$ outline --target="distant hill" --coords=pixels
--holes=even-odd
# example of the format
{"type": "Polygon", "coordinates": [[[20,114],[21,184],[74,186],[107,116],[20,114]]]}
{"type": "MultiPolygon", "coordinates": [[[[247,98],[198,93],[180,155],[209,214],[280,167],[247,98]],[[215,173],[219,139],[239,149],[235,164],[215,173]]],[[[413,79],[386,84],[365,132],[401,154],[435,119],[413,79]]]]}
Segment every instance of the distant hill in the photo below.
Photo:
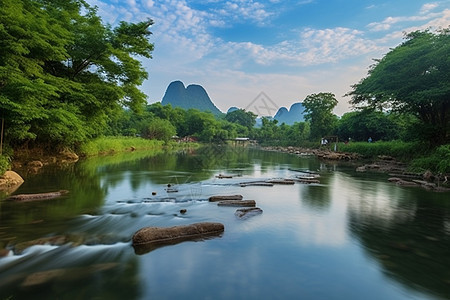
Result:
{"type": "Polygon", "coordinates": [[[292,125],[296,122],[304,122],[304,118],[303,114],[305,109],[302,103],[294,103],[290,108],[288,111],[286,107],[281,107],[277,112],[274,117],[274,119],[278,120],[278,124],[280,124],[284,123],[287,125],[292,125]]]}
{"type": "Polygon", "coordinates": [[[227,114],[237,110],[239,110],[239,108],[235,107],[230,107],[227,112],[227,114]]]}
{"type": "Polygon", "coordinates": [[[184,84],[180,81],[175,81],[170,83],[166,90],[165,94],[161,102],[162,105],[170,104],[174,107],[179,107],[187,110],[192,108],[197,109],[203,111],[207,111],[211,112],[215,115],[223,114],[214,104],[209,97],[206,91],[202,86],[193,84],[185,88],[184,84]]]}

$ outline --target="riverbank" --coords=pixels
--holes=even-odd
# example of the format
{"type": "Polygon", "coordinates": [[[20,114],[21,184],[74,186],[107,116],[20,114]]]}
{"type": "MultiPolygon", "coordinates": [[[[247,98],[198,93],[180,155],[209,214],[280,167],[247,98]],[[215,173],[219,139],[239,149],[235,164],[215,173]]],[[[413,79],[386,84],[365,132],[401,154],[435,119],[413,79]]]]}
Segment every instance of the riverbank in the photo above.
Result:
{"type": "MultiPolygon", "coordinates": [[[[399,185],[410,186],[420,186],[424,188],[439,191],[450,191],[450,174],[446,173],[433,172],[429,169],[424,169],[421,171],[414,171],[413,164],[417,162],[411,159],[408,163],[398,160],[394,157],[389,155],[379,155],[372,157],[367,157],[358,153],[350,152],[336,152],[325,148],[313,149],[289,146],[290,147],[273,146],[271,147],[262,147],[263,150],[281,152],[301,156],[313,155],[322,160],[337,161],[352,161],[357,162],[356,167],[356,172],[373,172],[384,173],[390,175],[389,181],[394,182],[399,185]]],[[[433,158],[434,154],[426,158],[419,158],[427,161],[433,158]]],[[[446,157],[444,156],[439,159],[446,161],[446,157]]]]}
{"type": "Polygon", "coordinates": [[[152,151],[173,150],[199,147],[198,143],[180,143],[173,141],[166,142],[158,140],[150,140],[137,137],[103,137],[91,141],[81,146],[76,152],[66,148],[58,152],[49,152],[42,148],[22,149],[16,150],[13,159],[9,165],[0,176],[0,191],[9,195],[18,188],[23,182],[22,177],[31,174],[35,174],[39,173],[41,169],[47,166],[67,166],[76,162],[80,159],[99,156],[111,156],[122,153],[138,151],[152,151]],[[16,180],[19,176],[22,180],[16,180]],[[14,176],[10,177],[13,172],[14,176]]]}

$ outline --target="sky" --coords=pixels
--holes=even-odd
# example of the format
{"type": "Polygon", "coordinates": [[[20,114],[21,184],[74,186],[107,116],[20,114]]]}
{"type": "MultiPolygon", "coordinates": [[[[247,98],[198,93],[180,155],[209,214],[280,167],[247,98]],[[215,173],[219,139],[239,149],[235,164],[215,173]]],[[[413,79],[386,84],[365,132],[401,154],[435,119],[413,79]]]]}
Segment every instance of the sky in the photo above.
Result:
{"type": "Polygon", "coordinates": [[[402,42],[405,33],[417,30],[447,28],[450,24],[450,0],[427,1],[417,0],[269,0],[265,1],[235,0],[222,1],[214,0],[170,0],[166,1],[150,0],[86,0],[90,5],[98,7],[98,13],[106,24],[117,25],[119,21],[138,22],[152,19],[150,42],[154,44],[152,59],[140,59],[149,76],[140,89],[148,96],[148,103],[161,101],[167,87],[172,81],[179,80],[186,85],[197,84],[203,86],[214,103],[223,113],[233,106],[256,112],[259,116],[274,115],[276,109],[283,106],[289,108],[293,103],[301,102],[310,94],[325,92],[333,93],[339,102],[334,111],[339,116],[352,109],[345,94],[351,91],[351,87],[365,77],[370,66],[374,63],[373,59],[379,59],[402,42]]]}

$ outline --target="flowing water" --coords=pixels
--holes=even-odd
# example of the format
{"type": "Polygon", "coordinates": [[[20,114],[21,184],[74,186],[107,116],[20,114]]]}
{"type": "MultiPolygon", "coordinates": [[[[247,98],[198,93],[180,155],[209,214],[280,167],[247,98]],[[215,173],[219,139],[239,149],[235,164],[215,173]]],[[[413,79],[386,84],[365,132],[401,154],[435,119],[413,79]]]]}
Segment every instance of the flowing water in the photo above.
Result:
{"type": "Polygon", "coordinates": [[[26,181],[14,194],[45,192],[66,189],[69,193],[57,199],[20,203],[0,199],[0,248],[6,256],[0,257],[0,300],[7,299],[450,299],[450,194],[430,192],[419,188],[401,187],[387,181],[388,175],[355,173],[355,165],[322,162],[313,157],[303,157],[244,148],[210,147],[181,152],[135,153],[86,160],[70,166],[44,170],[38,174],[22,174],[26,181]],[[188,241],[158,248],[143,254],[136,254],[131,243],[131,236],[142,227],[185,225],[198,222],[219,222],[224,224],[226,231],[220,236],[200,241],[188,241]],[[244,219],[237,219],[234,207],[222,207],[207,200],[210,195],[240,194],[255,201],[264,213],[244,219]],[[319,172],[321,183],[265,186],[239,186],[241,182],[305,175],[304,171],[319,172]],[[216,179],[217,174],[233,174],[231,179],[216,179]],[[167,193],[166,188],[169,183],[179,192],[167,193]]]}

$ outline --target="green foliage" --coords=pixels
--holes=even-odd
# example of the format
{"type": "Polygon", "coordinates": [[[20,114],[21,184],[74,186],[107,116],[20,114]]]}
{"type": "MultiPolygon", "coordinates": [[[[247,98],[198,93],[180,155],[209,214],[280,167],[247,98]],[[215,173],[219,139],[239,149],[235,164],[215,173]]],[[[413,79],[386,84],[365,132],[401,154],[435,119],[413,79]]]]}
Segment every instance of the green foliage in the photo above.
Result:
{"type": "Polygon", "coordinates": [[[154,46],[147,41],[150,34],[148,27],[154,23],[150,20],[134,24],[122,22],[115,28],[103,24],[95,9],[82,0],[55,1],[45,0],[1,0],[0,11],[0,87],[0,105],[1,115],[5,120],[5,139],[11,146],[32,141],[38,144],[61,146],[72,146],[103,133],[109,120],[124,105],[136,111],[142,110],[146,97],[137,87],[148,77],[137,56],[149,58],[154,46]]]}
{"type": "Polygon", "coordinates": [[[10,164],[9,162],[9,158],[7,156],[1,155],[0,156],[0,176],[2,176],[8,169],[10,164]]]}
{"type": "Polygon", "coordinates": [[[392,156],[402,160],[408,160],[412,158],[417,157],[418,155],[427,153],[428,148],[424,147],[421,143],[417,143],[396,141],[376,141],[372,143],[364,142],[351,142],[347,144],[339,144],[339,151],[344,152],[358,153],[359,154],[369,158],[378,157],[376,156],[383,155],[392,156]]]}
{"type": "Polygon", "coordinates": [[[428,30],[412,32],[406,36],[406,40],[375,63],[371,68],[368,76],[352,87],[353,91],[348,94],[352,96],[351,104],[361,107],[385,108],[404,113],[411,113],[418,117],[426,129],[422,138],[436,144],[441,144],[448,141],[450,129],[450,76],[450,28],[433,33],[428,30]]]}
{"type": "Polygon", "coordinates": [[[382,140],[386,141],[398,139],[401,137],[405,130],[400,124],[396,122],[397,117],[396,115],[390,116],[390,115],[372,110],[364,110],[360,111],[350,112],[343,115],[339,121],[338,124],[337,130],[340,140],[348,140],[349,138],[354,141],[366,141],[370,136],[374,140],[382,140]]]}
{"type": "Polygon", "coordinates": [[[332,111],[338,102],[336,99],[334,94],[330,93],[319,93],[317,94],[312,94],[307,96],[303,102],[303,106],[305,107],[305,120],[310,122],[310,135],[311,140],[312,140],[328,135],[332,134],[337,124],[338,119],[332,112],[332,111]]]}
{"type": "Polygon", "coordinates": [[[144,134],[145,137],[151,139],[162,140],[166,142],[170,140],[172,137],[176,135],[176,131],[175,127],[171,124],[169,120],[165,119],[161,119],[156,117],[157,118],[152,119],[147,126],[145,131],[144,134]]]}
{"type": "Polygon", "coordinates": [[[234,123],[236,123],[248,128],[249,130],[253,128],[256,122],[256,119],[257,115],[256,115],[252,112],[248,111],[248,112],[242,109],[238,109],[238,110],[233,111],[226,114],[225,119],[227,121],[234,123]]]}
{"type": "Polygon", "coordinates": [[[425,157],[418,158],[413,160],[410,166],[411,170],[422,172],[428,170],[433,172],[437,172],[443,174],[450,174],[450,144],[448,144],[439,146],[435,151],[425,157]]]}
{"type": "Polygon", "coordinates": [[[90,141],[86,143],[81,146],[79,151],[81,155],[86,156],[92,156],[109,153],[118,152],[122,152],[128,150],[132,147],[139,150],[160,148],[164,143],[163,141],[155,140],[151,140],[135,137],[101,137],[90,141]]]}

